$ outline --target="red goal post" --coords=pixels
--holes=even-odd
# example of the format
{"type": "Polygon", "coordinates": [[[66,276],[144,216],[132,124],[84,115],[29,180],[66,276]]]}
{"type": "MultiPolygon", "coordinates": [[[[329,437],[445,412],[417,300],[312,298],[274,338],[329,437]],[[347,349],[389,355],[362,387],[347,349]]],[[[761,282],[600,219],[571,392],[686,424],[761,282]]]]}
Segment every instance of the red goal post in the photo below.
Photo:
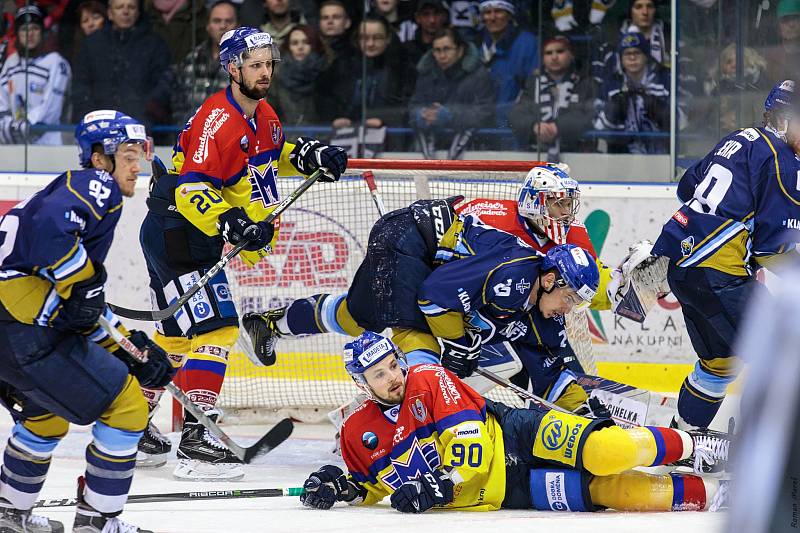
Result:
{"type": "MultiPolygon", "coordinates": [[[[440,198],[460,194],[468,198],[515,199],[524,177],[540,161],[471,160],[465,161],[378,159],[351,159],[345,174],[338,183],[317,183],[281,217],[279,238],[273,254],[251,269],[236,259],[227,268],[232,294],[240,314],[282,306],[295,299],[321,293],[344,294],[364,254],[369,232],[378,215],[362,173],[371,172],[388,211],[401,208],[420,198],[440,198]]],[[[328,411],[349,400],[356,390],[344,370],[340,354],[347,337],[332,333],[301,338],[290,338],[279,340],[277,363],[270,367],[257,367],[246,357],[246,351],[252,349],[244,331],[232,352],[219,404],[227,414],[254,415],[259,419],[277,413],[305,420],[321,419],[328,411]]],[[[278,179],[280,194],[285,194],[297,185],[298,178],[278,179]]],[[[515,400],[504,393],[504,401],[515,400]]]]}

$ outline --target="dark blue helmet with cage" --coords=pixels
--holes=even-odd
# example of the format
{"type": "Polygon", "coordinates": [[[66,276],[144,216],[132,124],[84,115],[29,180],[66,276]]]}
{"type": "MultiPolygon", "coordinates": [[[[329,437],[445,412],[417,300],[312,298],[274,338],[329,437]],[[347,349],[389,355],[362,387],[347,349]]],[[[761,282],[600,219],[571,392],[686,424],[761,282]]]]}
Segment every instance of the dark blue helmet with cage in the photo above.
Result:
{"type": "Polygon", "coordinates": [[[256,28],[244,26],[230,30],[223,35],[220,40],[220,48],[219,61],[224,70],[230,62],[239,68],[242,64],[244,59],[243,55],[254,51],[261,48],[269,48],[271,51],[271,57],[273,62],[280,62],[280,52],[271,35],[256,28]]]}
{"type": "Polygon", "coordinates": [[[798,118],[798,101],[795,89],[795,81],[791,80],[784,80],[774,86],[766,98],[764,106],[765,112],[765,125],[780,137],[784,139],[788,128],[789,121],[798,118]]]}
{"type": "Polygon", "coordinates": [[[592,301],[599,287],[599,271],[595,259],[584,249],[571,244],[566,244],[553,247],[548,251],[543,261],[542,271],[557,270],[559,278],[556,282],[556,286],[570,288],[587,304],[592,301]]]}
{"type": "Polygon", "coordinates": [[[407,371],[407,365],[404,353],[389,339],[377,333],[366,331],[353,340],[345,344],[343,352],[346,370],[356,384],[372,398],[377,400],[364,375],[364,371],[377,364],[390,355],[394,355],[405,375],[407,371]]]}
{"type": "Polygon", "coordinates": [[[93,146],[98,145],[102,146],[104,154],[112,156],[116,153],[120,144],[127,143],[140,143],[144,145],[146,156],[152,153],[152,140],[147,136],[145,126],[131,117],[115,110],[97,110],[86,114],[75,129],[75,138],[79,148],[79,159],[81,167],[86,168],[91,167],[91,158],[93,146]]]}

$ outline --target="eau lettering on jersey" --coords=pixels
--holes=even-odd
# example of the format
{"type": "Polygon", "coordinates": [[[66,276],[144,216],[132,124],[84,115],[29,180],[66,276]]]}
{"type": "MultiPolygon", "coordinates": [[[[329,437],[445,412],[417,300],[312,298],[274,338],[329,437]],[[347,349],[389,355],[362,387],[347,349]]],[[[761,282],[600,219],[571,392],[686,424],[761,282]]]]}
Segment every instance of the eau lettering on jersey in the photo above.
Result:
{"type": "Polygon", "coordinates": [[[751,259],[783,253],[795,245],[798,240],[796,230],[800,225],[800,160],[790,147],[766,128],[748,128],[729,134],[705,157],[687,170],[678,185],[678,198],[685,203],[665,225],[653,248],[653,254],[670,257],[678,267],[707,267],[738,276],[752,275],[751,259]]]}

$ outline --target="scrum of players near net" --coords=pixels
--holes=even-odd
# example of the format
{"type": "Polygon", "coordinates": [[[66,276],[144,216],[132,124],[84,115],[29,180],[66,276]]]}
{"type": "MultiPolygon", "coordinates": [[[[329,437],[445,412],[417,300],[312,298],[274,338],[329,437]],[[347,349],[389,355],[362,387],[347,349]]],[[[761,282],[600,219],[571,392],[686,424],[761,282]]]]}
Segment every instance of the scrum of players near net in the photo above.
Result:
{"type": "MultiPolygon", "coordinates": [[[[404,512],[422,512],[434,506],[491,509],[502,507],[572,510],[604,508],[657,510],[698,509],[721,505],[727,484],[706,475],[726,468],[730,436],[706,430],[737,370],[730,348],[747,295],[758,288],[753,273],[756,263],[770,266],[795,250],[784,229],[797,222],[799,201],[782,180],[797,173],[800,134],[793,83],[787,81],[772,90],[766,102],[766,126],[733,132],[683,176],[677,191],[685,205],[668,221],[652,248],[639,242],[617,270],[606,269],[595,256],[583,228],[574,222],[579,204],[578,184],[560,167],[545,164],[531,170],[508,216],[495,219],[475,204],[456,209],[454,199],[421,201],[382,216],[372,229],[366,255],[346,296],[316,295],[282,308],[242,317],[262,364],[275,363],[275,343],[283,336],[339,331],[357,338],[345,347],[346,368],[365,396],[341,426],[340,443],[348,474],[328,465],[306,480],[303,504],[324,509],[337,501],[370,504],[389,496],[393,507],[404,512]],[[582,369],[568,347],[563,317],[576,307],[590,305],[640,319],[664,288],[664,270],[668,286],[681,303],[698,362],[682,387],[672,428],[649,426],[621,428],[579,382],[582,369]],[[530,409],[515,409],[482,398],[488,383],[474,380],[473,373],[509,385],[503,375],[522,366],[528,372],[530,409]],[[690,465],[694,473],[646,474],[629,469],[660,464],[690,465]],[[393,331],[391,340],[374,332],[393,331]]],[[[0,525],[12,531],[63,531],[62,525],[30,513],[46,476],[52,453],[71,423],[94,424],[85,477],[80,481],[74,531],[141,530],[120,521],[137,456],[157,463],[170,447],[149,420],[165,387],[171,391],[187,410],[174,475],[180,479],[240,479],[244,464],[288,438],[292,426],[279,425],[248,449],[235,444],[217,426],[215,405],[239,321],[229,296],[204,288],[227,284],[223,267],[236,253],[252,265],[269,253],[276,236],[275,218],[317,180],[336,181],[347,166],[345,151],[309,138],[287,143],[275,113],[264,100],[279,55],[269,35],[252,28],[236,28],[222,37],[220,59],[231,79],[230,87],[208,98],[178,137],[171,171],[156,163],[141,240],[150,278],[154,312],[131,310],[105,303],[105,261],[125,196],[131,196],[147,141],[142,125],[115,110],[89,113],[75,130],[83,170],[65,173],[4,216],[0,285],[2,401],[17,422],[6,446],[0,478],[0,525]],[[275,176],[299,173],[310,176],[292,195],[279,202],[275,176]],[[155,338],[123,327],[112,311],[123,317],[159,320],[155,338]],[[209,315],[201,319],[185,303],[194,295],[205,299],[209,315]],[[169,381],[180,364],[188,376],[185,395],[169,381]],[[234,248],[220,259],[225,240],[234,248]]]]}

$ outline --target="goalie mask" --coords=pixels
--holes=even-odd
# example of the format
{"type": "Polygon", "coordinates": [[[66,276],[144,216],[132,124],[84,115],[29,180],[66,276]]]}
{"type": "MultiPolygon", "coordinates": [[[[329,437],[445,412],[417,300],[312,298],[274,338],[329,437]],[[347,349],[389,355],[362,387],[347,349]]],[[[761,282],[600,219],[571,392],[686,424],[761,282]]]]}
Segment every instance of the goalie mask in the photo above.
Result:
{"type": "Polygon", "coordinates": [[[402,372],[404,380],[408,370],[405,355],[391,340],[379,334],[370,331],[366,331],[354,340],[345,344],[343,354],[346,370],[358,387],[367,393],[369,397],[385,405],[395,405],[401,402],[390,403],[376,395],[364,375],[365,371],[381,362],[388,356],[394,356],[402,372]]]}
{"type": "Polygon", "coordinates": [[[518,212],[532,225],[534,230],[558,244],[566,243],[567,234],[576,217],[580,204],[580,193],[577,182],[559,167],[549,164],[535,167],[529,171],[520,190],[518,198],[518,212]]]}

